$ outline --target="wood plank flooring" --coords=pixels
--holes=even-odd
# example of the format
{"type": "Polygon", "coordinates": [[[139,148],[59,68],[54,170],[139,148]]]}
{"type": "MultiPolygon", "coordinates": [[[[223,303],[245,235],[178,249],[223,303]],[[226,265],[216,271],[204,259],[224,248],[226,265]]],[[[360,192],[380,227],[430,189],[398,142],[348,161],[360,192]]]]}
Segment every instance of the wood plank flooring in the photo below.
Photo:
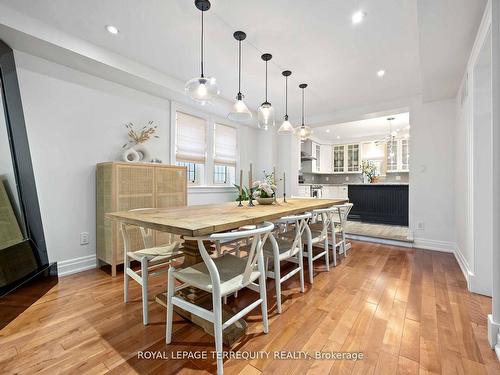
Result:
{"type": "MultiPolygon", "coordinates": [[[[283,284],[284,305],[282,315],[276,314],[273,282],[268,280],[268,296],[270,311],[270,333],[263,334],[260,314],[257,308],[247,319],[249,328],[246,336],[232,348],[225,348],[236,352],[270,352],[271,356],[246,360],[228,359],[225,363],[226,374],[467,374],[500,374],[500,364],[487,342],[486,317],[490,310],[490,299],[467,292],[464,278],[452,254],[402,248],[353,241],[353,247],[348,257],[328,273],[324,271],[324,264],[317,263],[313,287],[306,283],[306,292],[301,294],[295,277],[283,284]],[[328,353],[332,351],[363,352],[364,360],[309,359],[316,352],[328,353]],[[301,351],[309,353],[305,358],[276,360],[273,353],[280,351],[301,351]]],[[[140,290],[136,283],[131,283],[131,302],[126,305],[122,302],[122,277],[112,278],[105,271],[93,270],[59,279],[59,284],[0,332],[0,374],[99,374],[104,373],[121,374],[202,374],[215,372],[215,362],[211,358],[145,359],[138,358],[138,352],[148,353],[157,351],[164,356],[173,356],[184,350],[199,353],[214,351],[213,339],[196,326],[175,316],[173,345],[165,345],[165,311],[154,302],[150,303],[150,326],[142,326],[140,290]]],[[[230,305],[236,307],[256,298],[255,292],[243,291],[236,301],[230,299],[230,305]]],[[[151,297],[165,289],[163,278],[152,278],[151,297]]]]}

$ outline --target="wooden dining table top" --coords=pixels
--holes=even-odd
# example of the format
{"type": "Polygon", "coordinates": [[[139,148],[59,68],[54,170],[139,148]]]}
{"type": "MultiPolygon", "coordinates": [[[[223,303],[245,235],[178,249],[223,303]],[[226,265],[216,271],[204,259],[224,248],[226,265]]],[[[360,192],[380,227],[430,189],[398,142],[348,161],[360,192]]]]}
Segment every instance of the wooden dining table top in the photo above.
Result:
{"type": "Polygon", "coordinates": [[[245,225],[257,224],[266,221],[273,221],[285,216],[297,214],[317,209],[326,208],[339,204],[347,203],[347,199],[313,199],[289,198],[286,203],[279,199],[277,203],[270,205],[260,205],[256,202],[254,207],[248,207],[248,202],[244,202],[244,207],[238,207],[238,202],[229,202],[214,204],[188,206],[164,209],[149,209],[137,211],[127,211],[107,213],[106,217],[112,220],[174,234],[196,237],[235,229],[245,225]]]}

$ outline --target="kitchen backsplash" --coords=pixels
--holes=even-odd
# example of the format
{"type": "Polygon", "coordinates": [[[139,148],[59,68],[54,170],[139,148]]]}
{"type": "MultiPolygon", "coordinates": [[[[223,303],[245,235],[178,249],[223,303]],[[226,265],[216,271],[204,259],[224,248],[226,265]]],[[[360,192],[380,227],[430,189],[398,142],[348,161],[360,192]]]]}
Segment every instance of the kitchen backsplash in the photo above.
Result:
{"type": "MultiPolygon", "coordinates": [[[[339,184],[354,183],[358,183],[362,182],[362,174],[321,174],[303,173],[304,183],[309,184],[313,183],[316,184],[339,184]],[[349,181],[346,181],[346,177],[348,177],[349,181]]],[[[409,183],[409,172],[401,172],[399,173],[389,173],[385,176],[381,176],[378,178],[378,182],[384,182],[409,183]]]]}

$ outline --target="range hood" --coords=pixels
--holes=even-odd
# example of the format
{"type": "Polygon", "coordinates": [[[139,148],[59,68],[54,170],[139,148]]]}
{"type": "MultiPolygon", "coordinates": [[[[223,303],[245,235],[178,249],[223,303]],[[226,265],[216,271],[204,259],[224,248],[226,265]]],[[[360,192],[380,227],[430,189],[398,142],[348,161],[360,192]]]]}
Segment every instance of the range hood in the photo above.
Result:
{"type": "Polygon", "coordinates": [[[310,155],[303,151],[301,151],[301,162],[305,161],[309,161],[316,160],[316,158],[310,155]]]}

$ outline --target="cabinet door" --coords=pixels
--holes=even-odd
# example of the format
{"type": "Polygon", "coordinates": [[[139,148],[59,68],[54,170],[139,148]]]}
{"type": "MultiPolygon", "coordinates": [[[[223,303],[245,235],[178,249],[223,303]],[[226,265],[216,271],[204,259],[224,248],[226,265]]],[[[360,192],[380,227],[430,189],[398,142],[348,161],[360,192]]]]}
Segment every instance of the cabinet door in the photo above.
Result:
{"type": "Polygon", "coordinates": [[[409,171],[409,155],[410,157],[409,150],[409,140],[407,139],[403,139],[399,142],[401,143],[401,148],[400,146],[401,151],[401,155],[400,159],[401,161],[401,165],[400,169],[403,171],[409,171]]]}
{"type": "Polygon", "coordinates": [[[312,163],[313,167],[313,172],[320,172],[321,170],[321,165],[322,161],[321,154],[321,145],[314,143],[313,144],[313,149],[314,153],[313,156],[317,159],[312,161],[314,162],[312,163]]]}
{"type": "MultiPolygon", "coordinates": [[[[155,167],[155,198],[156,208],[170,208],[186,206],[187,204],[187,178],[185,169],[173,168],[155,167]]],[[[155,231],[155,243],[157,247],[171,242],[176,239],[166,232],[155,231]]]]}
{"type": "Polygon", "coordinates": [[[347,146],[347,171],[350,172],[359,172],[360,168],[360,145],[358,144],[352,144],[347,146]]]}
{"type": "Polygon", "coordinates": [[[394,172],[398,170],[398,144],[397,140],[392,140],[387,143],[387,171],[390,172],[394,172]]]}
{"type": "Polygon", "coordinates": [[[337,145],[333,147],[333,172],[336,173],[343,173],[345,168],[345,146],[343,145],[337,145]]]}
{"type": "MultiPolygon", "coordinates": [[[[138,208],[154,208],[154,170],[152,166],[136,165],[116,165],[116,203],[117,211],[125,211],[138,208]]],[[[131,244],[131,251],[143,249],[144,245],[141,232],[137,229],[130,232],[131,244]]],[[[122,238],[120,234],[118,224],[116,224],[117,239],[116,244],[115,260],[119,263],[123,262],[123,245],[122,238]]]]}
{"type": "Polygon", "coordinates": [[[331,145],[321,145],[321,161],[320,172],[327,173],[331,173],[332,171],[332,160],[333,154],[331,145]]]}

